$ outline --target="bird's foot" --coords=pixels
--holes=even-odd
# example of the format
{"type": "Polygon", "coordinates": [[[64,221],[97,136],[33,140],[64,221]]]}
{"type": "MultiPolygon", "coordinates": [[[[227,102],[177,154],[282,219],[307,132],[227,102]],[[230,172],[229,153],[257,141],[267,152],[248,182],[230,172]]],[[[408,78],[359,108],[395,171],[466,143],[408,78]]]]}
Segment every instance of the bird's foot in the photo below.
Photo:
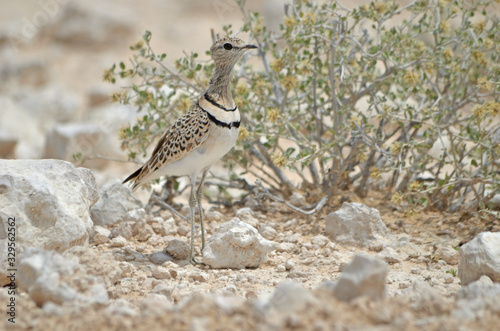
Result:
{"type": "Polygon", "coordinates": [[[193,256],[195,255],[191,255],[189,260],[192,265],[205,265],[204,263],[198,260],[193,256]]]}

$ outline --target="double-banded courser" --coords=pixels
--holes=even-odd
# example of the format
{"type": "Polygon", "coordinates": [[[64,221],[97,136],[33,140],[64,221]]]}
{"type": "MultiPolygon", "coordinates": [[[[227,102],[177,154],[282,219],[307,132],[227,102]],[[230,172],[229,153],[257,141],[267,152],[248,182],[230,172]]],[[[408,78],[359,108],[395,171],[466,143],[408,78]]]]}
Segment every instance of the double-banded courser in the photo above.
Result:
{"type": "Polygon", "coordinates": [[[226,37],[215,42],[210,50],[215,66],[214,74],[205,93],[191,109],[177,120],[161,137],[149,160],[135,172],[125,179],[123,183],[132,182],[132,190],[145,183],[162,176],[176,176],[189,175],[191,182],[191,189],[189,202],[190,210],[191,239],[190,256],[190,263],[195,264],[201,263],[194,258],[195,216],[196,205],[198,205],[201,226],[202,246],[202,253],[205,246],[204,219],[201,201],[204,181],[208,170],[213,164],[224,156],[235,144],[239,133],[240,121],[240,113],[233,99],[230,87],[232,69],[246,51],[257,48],[256,46],[248,44],[237,38],[226,37]],[[201,173],[201,181],[196,190],[196,181],[201,173]]]}

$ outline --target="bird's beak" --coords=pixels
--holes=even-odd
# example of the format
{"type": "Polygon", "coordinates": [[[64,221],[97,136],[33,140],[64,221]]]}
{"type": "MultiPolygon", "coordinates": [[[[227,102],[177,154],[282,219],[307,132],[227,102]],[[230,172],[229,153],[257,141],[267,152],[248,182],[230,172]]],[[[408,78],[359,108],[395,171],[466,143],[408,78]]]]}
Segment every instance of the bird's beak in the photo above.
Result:
{"type": "Polygon", "coordinates": [[[259,48],[255,45],[249,44],[243,47],[245,49],[255,49],[259,48]]]}

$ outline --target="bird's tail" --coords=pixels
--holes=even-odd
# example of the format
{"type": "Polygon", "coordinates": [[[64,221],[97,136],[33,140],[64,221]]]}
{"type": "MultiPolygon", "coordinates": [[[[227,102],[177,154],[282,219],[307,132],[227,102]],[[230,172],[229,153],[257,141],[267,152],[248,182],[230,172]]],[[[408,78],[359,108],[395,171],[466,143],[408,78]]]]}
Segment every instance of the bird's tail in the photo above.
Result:
{"type": "Polygon", "coordinates": [[[135,181],[143,169],[143,167],[141,167],[138,169],[124,180],[122,183],[123,184],[124,184],[130,181],[133,181],[131,189],[133,192],[140,184],[140,182],[135,181]]]}

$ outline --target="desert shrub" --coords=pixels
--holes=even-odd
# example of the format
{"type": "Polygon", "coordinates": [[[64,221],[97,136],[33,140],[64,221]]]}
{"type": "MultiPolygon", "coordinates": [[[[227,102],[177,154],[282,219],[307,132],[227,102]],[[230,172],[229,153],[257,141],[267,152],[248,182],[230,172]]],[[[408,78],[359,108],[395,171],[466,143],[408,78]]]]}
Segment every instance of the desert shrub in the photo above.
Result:
{"type": "MultiPolygon", "coordinates": [[[[266,187],[286,195],[296,190],[305,190],[311,196],[333,196],[338,190],[353,189],[360,197],[375,189],[385,192],[394,204],[404,204],[408,215],[425,208],[452,209],[468,207],[485,214],[493,214],[489,204],[495,193],[499,193],[500,127],[500,30],[495,1],[435,0],[416,0],[402,7],[394,1],[376,1],[349,10],[336,1],[297,1],[285,6],[283,21],[278,32],[268,30],[260,13],[246,11],[242,0],[238,2],[245,18],[238,33],[259,46],[258,52],[246,56],[235,74],[233,94],[243,116],[243,126],[238,144],[225,160],[231,174],[226,180],[235,180],[247,173],[259,178],[266,187]]],[[[130,64],[119,63],[105,72],[105,79],[114,83],[116,79],[131,78],[135,85],[112,96],[115,101],[136,106],[141,115],[135,123],[121,132],[123,147],[132,159],[146,156],[146,150],[168,125],[191,106],[206,87],[214,66],[193,53],[175,61],[175,71],[165,65],[165,55],[156,53],[150,48],[151,33],[146,32],[141,40],[131,47],[133,58],[130,64]]],[[[233,35],[232,26],[225,26],[224,33],[233,35]]],[[[243,189],[250,190],[251,185],[239,185],[243,189]]]]}

